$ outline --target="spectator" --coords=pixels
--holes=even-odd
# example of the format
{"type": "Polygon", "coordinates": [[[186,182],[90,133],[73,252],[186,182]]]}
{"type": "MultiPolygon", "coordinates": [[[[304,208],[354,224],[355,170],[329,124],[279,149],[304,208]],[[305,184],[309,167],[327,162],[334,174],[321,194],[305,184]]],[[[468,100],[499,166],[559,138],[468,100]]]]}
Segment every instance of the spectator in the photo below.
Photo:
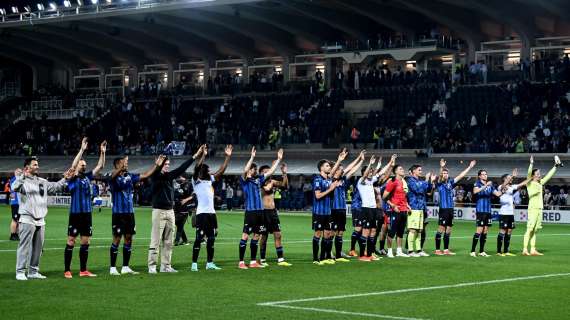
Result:
{"type": "Polygon", "coordinates": [[[357,149],[357,143],[359,139],[360,133],[360,131],[355,127],[353,127],[351,131],[351,138],[352,144],[354,149],[357,149]]]}

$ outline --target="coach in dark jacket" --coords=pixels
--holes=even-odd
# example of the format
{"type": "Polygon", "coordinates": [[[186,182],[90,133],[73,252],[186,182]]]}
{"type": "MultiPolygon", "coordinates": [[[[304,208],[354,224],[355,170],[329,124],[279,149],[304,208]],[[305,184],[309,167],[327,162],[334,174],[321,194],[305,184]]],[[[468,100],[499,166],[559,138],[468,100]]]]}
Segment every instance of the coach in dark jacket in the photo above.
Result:
{"type": "Polygon", "coordinates": [[[201,155],[205,147],[201,146],[197,152],[192,158],[187,160],[176,169],[169,171],[170,159],[166,159],[162,168],[159,172],[155,172],[151,177],[152,187],[152,218],[151,237],[148,256],[148,272],[151,274],[157,273],[157,264],[158,260],[159,248],[162,242],[161,265],[160,272],[177,272],[171,265],[171,259],[173,244],[174,227],[175,223],[174,206],[175,191],[174,187],[175,179],[182,175],[188,169],[195,159],[201,155]]]}

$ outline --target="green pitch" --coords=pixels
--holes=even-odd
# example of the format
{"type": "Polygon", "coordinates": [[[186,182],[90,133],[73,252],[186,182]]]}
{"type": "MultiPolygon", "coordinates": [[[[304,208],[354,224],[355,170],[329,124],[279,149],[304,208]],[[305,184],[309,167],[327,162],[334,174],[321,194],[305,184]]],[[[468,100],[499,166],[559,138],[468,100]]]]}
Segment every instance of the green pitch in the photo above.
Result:
{"type": "MultiPolygon", "coordinates": [[[[471,258],[468,254],[475,223],[457,222],[452,239],[452,248],[459,254],[454,257],[398,258],[369,263],[355,261],[329,266],[311,265],[311,242],[310,217],[306,215],[283,215],[281,219],[284,236],[285,257],[294,265],[290,268],[276,267],[274,246],[271,237],[268,247],[270,268],[253,270],[238,270],[237,265],[237,250],[244,214],[220,212],[218,216],[220,231],[216,244],[216,261],[223,271],[205,271],[205,248],[201,251],[200,272],[189,272],[192,246],[174,247],[173,266],[179,270],[178,274],[147,275],[146,263],[150,232],[150,209],[137,208],[137,229],[131,265],[141,275],[113,277],[108,275],[111,218],[109,210],[94,215],[94,237],[90,248],[89,269],[100,277],[88,279],[78,277],[78,244],[75,249],[72,267],[74,279],[63,279],[63,256],[67,226],[67,208],[51,208],[47,221],[45,251],[41,261],[41,270],[49,279],[20,282],[15,281],[15,251],[17,243],[8,241],[9,208],[3,206],[0,217],[0,301],[1,319],[194,319],[335,319],[354,318],[443,319],[503,318],[516,319],[566,319],[570,292],[570,225],[547,225],[538,237],[539,248],[545,253],[544,257],[509,257],[471,258]]],[[[514,234],[511,247],[515,253],[520,253],[524,226],[519,225],[514,234]]],[[[492,228],[487,245],[488,253],[495,254],[497,224],[492,228]]],[[[434,221],[430,221],[426,248],[433,252],[434,221]]],[[[345,237],[345,249],[350,245],[350,230],[345,237]]],[[[194,238],[194,231],[187,225],[188,238],[194,238]]],[[[119,255],[118,266],[123,261],[119,255]]]]}

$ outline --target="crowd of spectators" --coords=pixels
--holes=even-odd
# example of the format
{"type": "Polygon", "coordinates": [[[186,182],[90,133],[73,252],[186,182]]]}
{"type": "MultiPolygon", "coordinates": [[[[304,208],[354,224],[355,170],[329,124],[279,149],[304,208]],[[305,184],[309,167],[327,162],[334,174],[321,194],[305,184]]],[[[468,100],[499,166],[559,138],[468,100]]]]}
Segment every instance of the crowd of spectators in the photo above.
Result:
{"type": "Polygon", "coordinates": [[[280,94],[242,96],[231,99],[202,99],[184,100],[176,96],[164,96],[152,101],[137,101],[125,98],[121,102],[109,104],[107,112],[101,115],[97,122],[80,113],[72,120],[49,119],[45,117],[26,119],[9,128],[0,139],[0,153],[15,155],[62,155],[73,154],[82,136],[87,136],[93,141],[107,140],[110,154],[151,155],[160,153],[173,141],[185,142],[185,153],[190,152],[196,144],[205,142],[213,145],[230,143],[244,148],[255,145],[262,149],[274,148],[280,144],[324,142],[331,136],[340,120],[338,116],[331,117],[330,114],[338,115],[343,102],[332,95],[289,93],[280,94]]]}
{"type": "MultiPolygon", "coordinates": [[[[97,105],[95,116],[87,116],[78,109],[73,120],[49,119],[45,116],[32,117],[4,129],[0,142],[0,153],[16,155],[43,154],[70,154],[83,134],[98,140],[107,139],[112,153],[148,155],[160,152],[172,141],[186,142],[186,153],[199,141],[214,144],[232,143],[243,148],[253,145],[263,148],[274,148],[282,144],[333,143],[345,142],[360,143],[373,143],[378,148],[400,148],[427,149],[428,153],[453,152],[568,152],[570,145],[570,120],[567,93],[570,88],[567,80],[557,81],[547,78],[544,82],[510,81],[496,85],[454,86],[459,80],[447,70],[416,71],[379,65],[339,72],[331,80],[331,90],[320,90],[325,81],[322,72],[316,71],[314,85],[308,91],[275,93],[282,89],[283,78],[280,72],[256,72],[250,75],[249,84],[258,93],[234,95],[230,98],[198,99],[186,100],[171,91],[163,90],[161,81],[148,78],[135,88],[121,101],[109,101],[103,105],[97,105]],[[343,114],[344,101],[348,99],[374,99],[384,99],[383,109],[371,111],[364,120],[354,121],[343,114]]],[[[70,92],[59,86],[45,86],[33,93],[31,100],[63,100],[64,109],[69,108],[80,98],[110,97],[102,92],[85,90],[70,92]]],[[[217,95],[242,82],[240,75],[220,72],[209,84],[207,90],[217,95]]],[[[485,82],[485,64],[476,63],[459,71],[467,73],[466,82],[485,82]]],[[[555,70],[556,75],[568,75],[569,63],[567,56],[558,62],[542,59],[540,70],[555,70]]]]}

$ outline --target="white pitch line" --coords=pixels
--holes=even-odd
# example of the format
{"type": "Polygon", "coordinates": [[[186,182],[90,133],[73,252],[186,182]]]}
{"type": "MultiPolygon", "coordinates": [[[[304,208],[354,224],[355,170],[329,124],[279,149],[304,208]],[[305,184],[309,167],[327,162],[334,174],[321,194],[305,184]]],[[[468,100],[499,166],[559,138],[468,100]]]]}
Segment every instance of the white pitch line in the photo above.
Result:
{"type": "Polygon", "coordinates": [[[570,276],[570,273],[557,273],[553,274],[549,274],[502,279],[486,281],[461,283],[450,285],[433,286],[429,287],[413,288],[384,291],[364,293],[344,295],[321,297],[317,297],[311,298],[290,300],[259,303],[256,305],[263,306],[269,306],[274,307],[288,304],[297,303],[319,301],[344,299],[348,298],[372,296],[397,294],[398,293],[403,293],[427,291],[433,290],[455,288],[484,285],[518,281],[540,279],[546,278],[570,276]]]}
{"type": "Polygon", "coordinates": [[[510,282],[548,278],[570,276],[570,273],[558,273],[556,274],[551,274],[532,276],[520,277],[494,280],[478,282],[461,283],[453,285],[446,285],[418,288],[414,288],[386,291],[374,292],[358,294],[311,298],[281,301],[266,302],[257,304],[258,306],[262,306],[282,308],[298,310],[320,312],[337,314],[358,316],[374,318],[394,319],[405,320],[423,320],[418,318],[392,316],[379,314],[354,312],[332,309],[327,309],[308,307],[291,306],[290,304],[295,303],[342,299],[358,297],[385,295],[390,295],[400,293],[416,292],[441,289],[456,288],[510,282]]]}
{"type": "Polygon", "coordinates": [[[407,320],[423,320],[425,319],[419,318],[403,317],[375,314],[356,312],[352,312],[340,310],[330,309],[326,309],[307,307],[301,307],[285,305],[270,305],[273,307],[277,307],[281,308],[301,310],[308,311],[313,311],[317,312],[330,313],[346,315],[357,316],[388,319],[407,320]]]}

